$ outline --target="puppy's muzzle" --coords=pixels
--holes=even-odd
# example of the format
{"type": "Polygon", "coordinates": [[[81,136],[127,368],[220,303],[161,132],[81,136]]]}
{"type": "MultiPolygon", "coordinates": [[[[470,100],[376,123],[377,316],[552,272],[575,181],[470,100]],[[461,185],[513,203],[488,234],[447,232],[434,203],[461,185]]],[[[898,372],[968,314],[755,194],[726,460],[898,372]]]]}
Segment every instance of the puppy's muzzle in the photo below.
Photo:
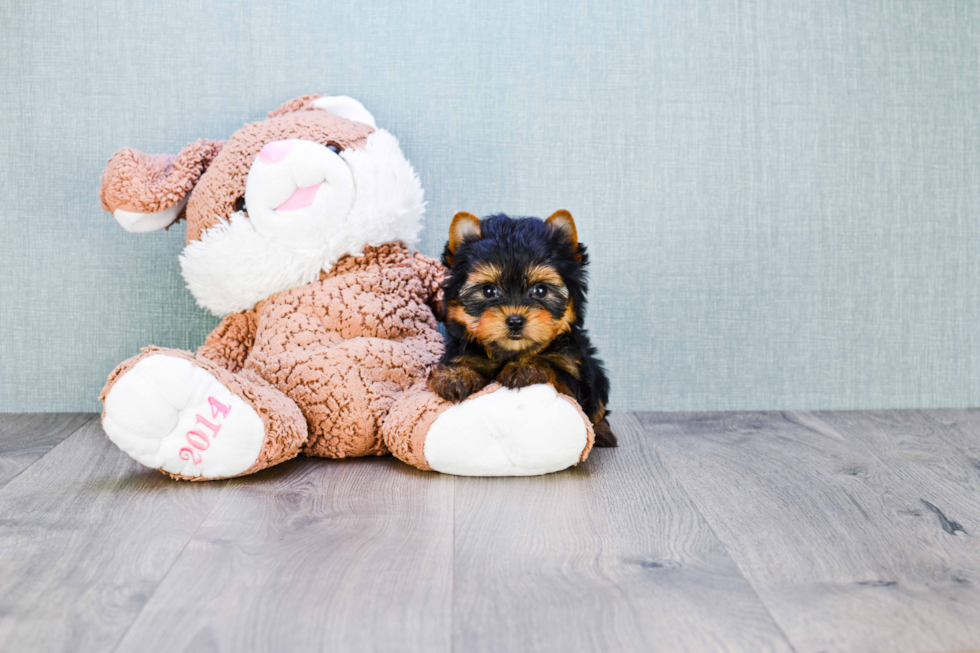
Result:
{"type": "Polygon", "coordinates": [[[522,331],[526,323],[526,318],[521,315],[512,314],[506,317],[505,322],[506,325],[510,330],[512,334],[516,334],[522,331]]]}

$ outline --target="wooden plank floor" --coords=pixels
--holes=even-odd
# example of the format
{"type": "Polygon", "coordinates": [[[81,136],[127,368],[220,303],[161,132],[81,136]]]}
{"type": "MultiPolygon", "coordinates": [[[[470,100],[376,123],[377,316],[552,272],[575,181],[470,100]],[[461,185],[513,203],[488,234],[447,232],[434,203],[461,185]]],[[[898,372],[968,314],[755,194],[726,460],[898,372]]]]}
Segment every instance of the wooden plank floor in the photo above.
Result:
{"type": "Polygon", "coordinates": [[[456,478],[419,472],[390,458],[341,461],[300,459],[243,479],[196,484],[176,482],[140,466],[111,445],[94,415],[0,415],[0,651],[778,651],[932,652],[980,650],[980,410],[825,413],[615,414],[620,449],[595,451],[585,465],[544,477],[505,479],[456,478]]]}

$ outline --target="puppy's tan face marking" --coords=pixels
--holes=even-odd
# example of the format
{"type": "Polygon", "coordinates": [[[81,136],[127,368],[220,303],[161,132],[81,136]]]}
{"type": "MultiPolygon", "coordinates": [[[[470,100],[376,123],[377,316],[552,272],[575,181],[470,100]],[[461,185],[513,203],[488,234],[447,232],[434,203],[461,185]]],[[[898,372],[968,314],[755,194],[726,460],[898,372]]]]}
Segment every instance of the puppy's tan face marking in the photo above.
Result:
{"type": "Polygon", "coordinates": [[[511,270],[492,262],[480,262],[469,272],[456,300],[449,302],[447,306],[449,319],[463,326],[467,338],[483,345],[492,359],[497,354],[505,357],[532,354],[545,348],[559,335],[570,330],[574,319],[574,311],[567,287],[556,269],[546,264],[534,264],[522,269],[511,270]]]}
{"type": "Polygon", "coordinates": [[[519,351],[523,348],[521,341],[510,337],[511,331],[506,325],[505,320],[510,315],[519,315],[520,312],[512,309],[508,310],[500,306],[493,306],[484,310],[479,319],[474,334],[475,339],[485,346],[492,346],[511,351],[519,351]]]}
{"type": "Polygon", "coordinates": [[[538,347],[543,348],[552,342],[559,332],[559,325],[554,319],[550,312],[542,308],[532,308],[527,315],[527,323],[524,331],[525,339],[530,347],[538,347]]]}
{"type": "Polygon", "coordinates": [[[481,263],[474,267],[473,271],[471,271],[467,278],[466,287],[487,284],[500,284],[501,280],[501,270],[498,266],[487,263],[481,263]]]}
{"type": "Polygon", "coordinates": [[[531,287],[538,283],[549,284],[560,290],[564,291],[565,287],[561,277],[556,270],[552,267],[544,265],[535,265],[528,268],[525,273],[526,285],[531,287]]]}
{"type": "Polygon", "coordinates": [[[447,316],[450,321],[455,322],[464,326],[468,335],[474,336],[476,327],[480,319],[473,317],[457,302],[449,302],[447,305],[447,316]]]}
{"type": "Polygon", "coordinates": [[[473,339],[486,347],[492,358],[494,348],[511,353],[532,353],[542,350],[562,332],[562,322],[555,320],[547,310],[532,306],[495,306],[487,308],[476,320],[467,314],[467,321],[459,320],[473,339]],[[524,327],[517,332],[508,325],[506,319],[511,316],[519,316],[524,318],[524,327]]]}
{"type": "Polygon", "coordinates": [[[574,309],[572,300],[569,300],[565,310],[559,322],[557,334],[558,335],[569,332],[575,319],[574,309]]]}

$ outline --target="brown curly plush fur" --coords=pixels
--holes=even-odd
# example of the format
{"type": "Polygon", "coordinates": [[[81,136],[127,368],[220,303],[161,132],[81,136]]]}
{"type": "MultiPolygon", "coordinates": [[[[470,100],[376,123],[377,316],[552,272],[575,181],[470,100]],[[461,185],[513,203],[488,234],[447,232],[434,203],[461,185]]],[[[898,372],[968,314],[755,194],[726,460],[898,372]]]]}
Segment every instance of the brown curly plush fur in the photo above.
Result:
{"type": "Polygon", "coordinates": [[[221,150],[225,142],[202,139],[187,145],[178,155],[148,154],[128,148],[121,149],[111,157],[103,173],[100,191],[100,200],[104,210],[113,211],[117,209],[145,213],[161,211],[177,204],[192,190],[199,179],[221,150]]]}
{"type": "MultiPolygon", "coordinates": [[[[252,308],[226,316],[196,353],[151,347],[115,368],[100,397],[105,401],[113,387],[144,358],[162,355],[183,359],[204,370],[256,411],[265,426],[261,447],[255,463],[238,475],[251,473],[301,454],[335,458],[391,454],[421,469],[432,469],[425,457],[426,436],[438,417],[452,405],[426,389],[423,382],[444,351],[436,320],[443,306],[441,284],[446,269],[436,260],[411,252],[402,241],[413,242],[404,228],[370,238],[338,253],[348,252],[310,283],[316,269],[292,288],[237,305],[252,308]]],[[[180,217],[186,218],[186,241],[201,247],[201,235],[239,210],[251,166],[264,145],[277,140],[301,139],[342,150],[370,149],[367,137],[385,135],[370,126],[314,107],[318,95],[296,97],[270,113],[266,120],[246,125],[226,141],[196,141],[176,156],[145,154],[125,149],[112,157],[103,175],[100,196],[105,210],[147,214],[162,211],[190,196],[180,217]]],[[[592,446],[593,431],[582,415],[588,433],[582,460],[592,446]]],[[[417,210],[421,216],[422,196],[418,188],[417,210]]],[[[174,478],[205,480],[179,475],[174,478]]]]}
{"type": "Polygon", "coordinates": [[[201,233],[232,213],[239,198],[243,197],[249,168],[264,144],[275,140],[304,139],[345,150],[363,148],[369,135],[376,130],[365,124],[351,121],[313,107],[312,103],[320,95],[307,95],[291,100],[270,113],[267,120],[245,125],[226,141],[199,140],[189,144],[177,155],[152,155],[125,148],[113,155],[103,173],[100,195],[103,208],[110,212],[119,209],[140,213],[158,212],[177,204],[193,191],[181,216],[187,219],[186,239],[188,243],[201,239],[201,233]],[[201,178],[207,168],[213,172],[201,178]]]}
{"type": "Polygon", "coordinates": [[[341,149],[361,149],[374,129],[367,125],[350,121],[321,110],[304,110],[274,117],[264,121],[245,125],[230,138],[211,164],[211,172],[195,187],[186,207],[187,226],[186,239],[188,243],[200,239],[201,233],[219,222],[222,216],[230,215],[234,211],[237,200],[244,195],[249,168],[264,144],[274,140],[303,139],[326,145],[334,144],[341,149]]]}
{"type": "MultiPolygon", "coordinates": [[[[185,358],[208,370],[260,413],[267,426],[267,438],[259,462],[247,474],[302,453],[333,458],[386,454],[391,451],[381,433],[388,412],[425,376],[443,353],[443,341],[430,305],[439,301],[438,291],[444,270],[439,262],[407,249],[399,243],[365,249],[363,256],[346,256],[317,282],[273,295],[249,311],[225,317],[195,355],[152,347],[120,365],[112,374],[102,394],[103,400],[117,379],[147,355],[159,353],[185,358]],[[303,417],[302,434],[295,421],[295,416],[303,417]]],[[[405,439],[397,428],[387,430],[399,444],[398,449],[417,466],[426,467],[421,451],[412,454],[404,445],[405,439]]],[[[425,392],[408,404],[434,399],[430,423],[448,406],[425,392]]]]}
{"type": "Polygon", "coordinates": [[[443,271],[439,263],[394,244],[368,249],[362,257],[345,257],[321,281],[272,296],[254,308],[257,327],[250,352],[243,362],[243,369],[253,371],[296,402],[309,424],[309,440],[304,450],[307,454],[337,458],[389,453],[380,435],[380,425],[395,401],[431,368],[442,352],[443,343],[434,317],[427,304],[434,298],[433,287],[443,271]]]}

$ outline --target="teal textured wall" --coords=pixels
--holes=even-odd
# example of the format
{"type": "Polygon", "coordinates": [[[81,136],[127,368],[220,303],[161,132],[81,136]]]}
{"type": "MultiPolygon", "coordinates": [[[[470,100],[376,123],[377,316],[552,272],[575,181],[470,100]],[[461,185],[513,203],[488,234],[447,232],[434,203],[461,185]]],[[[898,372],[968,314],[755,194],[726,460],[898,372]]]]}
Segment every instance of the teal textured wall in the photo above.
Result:
{"type": "Polygon", "coordinates": [[[0,225],[0,411],[96,410],[98,393],[110,369],[146,344],[188,348],[198,345],[216,321],[193,304],[178,271],[183,229],[142,236],[125,234],[97,203],[98,178],[106,158],[121,146],[168,153],[199,137],[222,138],[290,97],[311,92],[354,95],[401,141],[427,192],[429,215],[421,250],[438,253],[455,210],[545,215],[562,206],[573,212],[594,259],[589,326],[612,374],[614,409],[720,409],[960,406],[980,405],[980,4],[973,2],[710,0],[686,2],[465,2],[442,5],[425,0],[384,3],[196,2],[4,2],[0,6],[0,225]]]}

